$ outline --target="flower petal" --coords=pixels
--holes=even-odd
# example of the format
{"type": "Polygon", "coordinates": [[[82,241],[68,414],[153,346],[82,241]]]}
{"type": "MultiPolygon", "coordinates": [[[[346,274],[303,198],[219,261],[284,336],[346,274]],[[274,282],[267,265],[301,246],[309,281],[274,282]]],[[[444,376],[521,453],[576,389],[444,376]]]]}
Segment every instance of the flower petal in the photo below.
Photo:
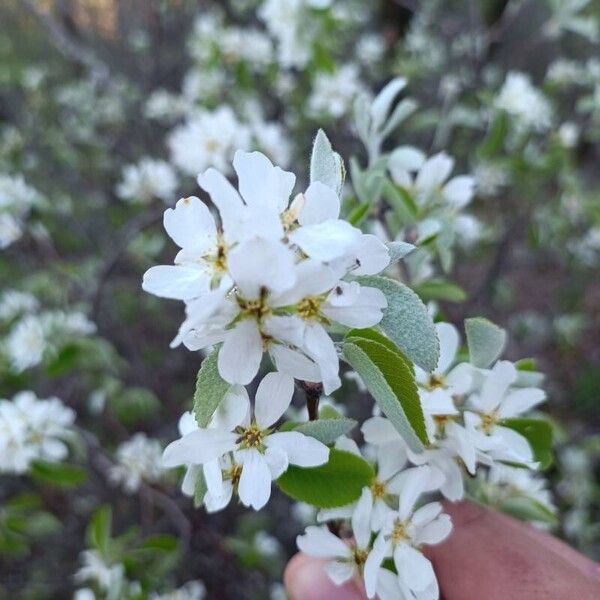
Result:
{"type": "Polygon", "coordinates": [[[329,457],[329,448],[319,441],[311,437],[295,431],[289,431],[285,432],[277,432],[270,435],[266,438],[265,443],[268,447],[280,448],[287,454],[289,463],[295,465],[302,467],[313,467],[321,465],[327,462],[329,457]]]}
{"type": "Polygon", "coordinates": [[[310,526],[306,528],[304,535],[297,536],[296,541],[298,548],[307,555],[319,558],[332,558],[337,557],[350,558],[352,553],[349,547],[338,537],[333,534],[326,527],[310,526]]]}
{"type": "Polygon", "coordinates": [[[501,403],[498,413],[501,418],[510,418],[525,413],[542,402],[546,399],[546,395],[543,390],[536,388],[523,388],[509,393],[501,403]]]}
{"type": "Polygon", "coordinates": [[[200,296],[207,293],[209,290],[210,279],[207,273],[202,269],[177,265],[159,265],[150,268],[145,273],[143,277],[142,287],[144,291],[163,298],[182,300],[189,300],[200,296]]]}
{"type": "Polygon", "coordinates": [[[233,450],[236,446],[237,435],[227,431],[212,429],[198,429],[173,442],[167,446],[163,453],[162,464],[163,468],[170,468],[182,465],[193,464],[202,464],[218,458],[227,452],[233,450]]]}
{"type": "Polygon", "coordinates": [[[243,463],[238,489],[238,493],[241,501],[245,506],[249,506],[257,510],[261,509],[269,500],[271,492],[271,473],[265,458],[255,448],[239,453],[243,463]]]}
{"type": "Polygon", "coordinates": [[[221,377],[230,383],[246,385],[252,381],[259,369],[263,352],[262,339],[255,321],[247,319],[241,321],[231,330],[226,333],[225,339],[218,356],[218,367],[221,377]]]}
{"type": "Polygon", "coordinates": [[[340,211],[340,201],[336,192],[328,186],[318,181],[311,183],[304,195],[305,202],[298,218],[299,225],[309,225],[319,223],[331,219],[338,219],[340,211]]]}
{"type": "Polygon", "coordinates": [[[440,322],[436,324],[436,330],[440,345],[440,353],[436,373],[441,374],[445,374],[455,359],[458,349],[460,341],[459,335],[456,327],[449,323],[440,322]]]}
{"type": "Polygon", "coordinates": [[[176,204],[175,208],[170,208],[165,211],[163,221],[165,229],[168,234],[179,247],[195,251],[201,254],[212,248],[216,241],[216,227],[213,216],[208,208],[199,198],[193,196],[180,199],[176,204]]]}
{"type": "Polygon", "coordinates": [[[257,389],[255,397],[255,406],[254,410],[256,422],[261,429],[265,429],[273,424],[280,418],[290,405],[294,391],[294,381],[291,376],[277,372],[267,373],[261,381],[257,389]]]}

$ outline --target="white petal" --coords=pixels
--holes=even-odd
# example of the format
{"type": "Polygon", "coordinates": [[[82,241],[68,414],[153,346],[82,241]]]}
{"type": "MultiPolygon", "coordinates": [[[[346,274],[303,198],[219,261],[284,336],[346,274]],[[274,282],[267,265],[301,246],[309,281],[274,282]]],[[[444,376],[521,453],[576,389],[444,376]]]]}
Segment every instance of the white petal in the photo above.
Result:
{"type": "Polygon", "coordinates": [[[355,246],[355,250],[358,267],[352,271],[354,275],[373,275],[379,273],[389,265],[390,261],[389,251],[386,245],[374,235],[370,234],[363,234],[355,246]]]}
{"type": "Polygon", "coordinates": [[[422,553],[406,544],[399,544],[394,551],[394,562],[398,571],[399,578],[412,590],[418,592],[426,589],[436,577],[430,562],[422,553]]]}
{"type": "Polygon", "coordinates": [[[441,514],[438,518],[424,526],[418,533],[413,542],[418,545],[423,544],[431,545],[440,543],[449,536],[452,530],[452,522],[449,515],[445,514],[441,514]]]}
{"type": "Polygon", "coordinates": [[[259,297],[262,289],[276,294],[284,291],[295,284],[294,255],[283,243],[261,239],[256,239],[239,244],[229,253],[228,264],[230,274],[240,288],[245,297],[255,299],[259,297]]]}
{"type": "Polygon", "coordinates": [[[458,176],[453,178],[444,186],[443,195],[448,202],[455,208],[462,208],[468,204],[472,200],[474,192],[475,182],[474,178],[469,176],[458,176]]]}
{"type": "Polygon", "coordinates": [[[415,184],[418,190],[428,192],[440,186],[448,177],[454,166],[454,160],[443,152],[430,157],[423,165],[417,176],[415,184]]]}
{"type": "Polygon", "coordinates": [[[162,467],[169,468],[189,464],[203,464],[207,462],[218,458],[227,452],[233,450],[236,445],[237,435],[227,431],[212,429],[199,429],[169,444],[164,451],[162,461],[162,467]]]}
{"type": "Polygon", "coordinates": [[[342,385],[339,376],[339,360],[335,346],[332,340],[324,329],[320,324],[312,323],[306,327],[305,336],[305,347],[307,352],[317,363],[322,377],[324,393],[328,395],[342,385]]]}
{"type": "Polygon", "coordinates": [[[360,286],[358,296],[354,304],[346,306],[332,306],[329,302],[323,305],[322,309],[322,313],[332,320],[347,326],[357,328],[364,328],[371,327],[380,322],[383,316],[383,311],[387,306],[387,301],[384,294],[378,289],[364,286],[360,286]]]}
{"type": "Polygon", "coordinates": [[[209,490],[205,495],[204,502],[207,512],[212,513],[222,510],[228,505],[231,500],[233,493],[233,487],[230,481],[225,481],[223,485],[223,492],[219,495],[213,495],[209,490]]]}
{"type": "Polygon", "coordinates": [[[290,405],[294,391],[294,381],[291,376],[284,374],[276,372],[272,373],[268,373],[261,381],[257,389],[255,397],[255,417],[257,424],[261,429],[265,429],[273,424],[280,418],[290,405]]]}
{"type": "Polygon", "coordinates": [[[320,182],[316,181],[311,183],[304,195],[305,202],[298,218],[299,225],[309,225],[319,223],[331,219],[338,219],[340,210],[340,201],[336,192],[328,186],[320,182]]]}
{"type": "Polygon", "coordinates": [[[411,526],[418,529],[423,527],[438,517],[442,511],[442,506],[440,502],[432,502],[423,506],[414,512],[410,520],[411,526]]]}
{"type": "Polygon", "coordinates": [[[516,380],[517,372],[513,364],[507,361],[499,361],[488,374],[484,381],[480,395],[476,400],[476,405],[479,410],[486,413],[493,412],[499,405],[509,386],[516,380]]]}
{"type": "Polygon", "coordinates": [[[373,499],[372,494],[369,488],[364,487],[354,510],[351,519],[352,529],[358,548],[363,549],[368,548],[371,535],[371,516],[373,508],[373,499]]]}
{"type": "Polygon", "coordinates": [[[246,319],[240,322],[231,330],[227,332],[224,343],[219,352],[218,361],[218,367],[221,377],[230,383],[245,385],[249,384],[258,372],[263,352],[262,339],[255,321],[246,319]]]}
{"type": "Polygon", "coordinates": [[[474,476],[476,467],[476,456],[474,440],[470,432],[461,426],[453,422],[446,423],[445,431],[448,438],[452,440],[454,449],[465,464],[467,471],[474,476]]]}
{"type": "Polygon", "coordinates": [[[235,385],[230,389],[221,402],[212,417],[209,426],[229,431],[233,431],[237,426],[246,422],[249,418],[250,404],[248,394],[245,388],[239,385],[235,385]]]}
{"type": "Polygon", "coordinates": [[[288,203],[291,192],[295,184],[295,175],[275,167],[265,155],[259,152],[244,152],[238,150],[234,157],[233,164],[239,180],[239,189],[242,196],[248,205],[256,207],[266,206],[276,209],[280,212],[286,208],[288,203]]]}
{"type": "Polygon", "coordinates": [[[320,373],[317,364],[300,352],[278,344],[269,346],[269,353],[275,365],[280,372],[288,374],[297,379],[312,382],[317,382],[321,381],[320,373]]]}
{"type": "Polygon", "coordinates": [[[271,305],[279,307],[295,304],[307,296],[315,296],[320,295],[330,290],[338,283],[339,278],[332,268],[316,260],[306,259],[295,266],[296,279],[294,287],[274,297],[271,305]]]}
{"type": "Polygon", "coordinates": [[[494,437],[500,437],[506,446],[511,456],[520,462],[529,463],[533,461],[533,453],[527,439],[519,433],[512,429],[505,427],[496,427],[494,431],[494,437]]]}
{"type": "Polygon", "coordinates": [[[287,454],[289,463],[302,467],[313,467],[321,465],[327,462],[329,457],[329,448],[316,439],[298,432],[292,431],[285,432],[277,432],[270,435],[266,438],[265,443],[268,447],[275,447],[280,448],[287,454]]]}
{"type": "Polygon", "coordinates": [[[396,474],[406,465],[407,455],[403,448],[398,445],[396,441],[392,441],[391,443],[387,443],[380,446],[377,451],[377,463],[378,467],[377,474],[377,478],[381,481],[386,481],[396,474]]]}
{"type": "Polygon", "coordinates": [[[536,388],[523,388],[509,393],[501,403],[498,413],[501,418],[510,418],[525,413],[542,402],[546,399],[546,395],[543,390],[536,388]]]}
{"type": "Polygon", "coordinates": [[[252,449],[246,451],[242,454],[243,458],[243,465],[238,488],[238,493],[241,501],[245,506],[249,506],[257,510],[261,509],[269,500],[271,492],[271,473],[265,458],[256,450],[252,449]]]}
{"type": "Polygon", "coordinates": [[[224,492],[222,472],[218,459],[215,459],[204,464],[202,468],[208,491],[214,496],[221,496],[224,492]]]}
{"type": "Polygon", "coordinates": [[[170,208],[165,211],[163,220],[165,229],[168,234],[179,247],[195,251],[201,254],[212,248],[216,241],[216,228],[214,219],[206,205],[198,197],[181,198],[176,204],[175,208],[170,208]]]}
{"type": "Polygon", "coordinates": [[[365,590],[368,598],[374,598],[377,589],[378,577],[381,571],[380,568],[383,561],[388,554],[390,549],[390,543],[386,542],[382,535],[380,534],[375,541],[373,548],[367,558],[364,569],[365,590]]]}
{"type": "Polygon", "coordinates": [[[283,449],[276,447],[267,447],[264,456],[270,470],[272,479],[275,480],[283,474],[287,469],[289,465],[287,454],[283,449]]]}
{"type": "Polygon", "coordinates": [[[161,265],[152,267],[144,274],[142,285],[143,290],[154,295],[164,298],[183,300],[187,300],[199,297],[209,291],[210,278],[204,270],[197,268],[175,265],[161,265]]]}
{"type": "Polygon", "coordinates": [[[440,344],[440,354],[436,371],[439,374],[445,374],[453,362],[454,362],[460,341],[459,335],[457,329],[452,324],[440,322],[436,324],[436,332],[437,332],[440,344]]]}
{"type": "Polygon", "coordinates": [[[199,428],[198,424],[195,419],[194,415],[190,411],[186,411],[180,418],[178,424],[178,429],[181,436],[183,436],[196,430],[199,428]]]}
{"type": "Polygon", "coordinates": [[[459,395],[466,394],[471,388],[473,384],[473,367],[467,363],[460,363],[448,373],[445,379],[448,389],[452,395],[459,395]]]}
{"type": "Polygon", "coordinates": [[[190,497],[194,496],[196,485],[197,479],[200,474],[201,467],[198,465],[190,465],[186,470],[183,481],[182,480],[181,489],[183,494],[190,497]]]}
{"type": "Polygon", "coordinates": [[[309,526],[303,535],[300,535],[295,539],[299,550],[310,556],[318,558],[330,558],[339,557],[350,558],[352,554],[350,548],[338,537],[333,534],[325,527],[309,526]]]}
{"type": "Polygon", "coordinates": [[[360,231],[345,221],[337,220],[329,220],[322,223],[301,227],[292,232],[289,236],[290,241],[299,246],[305,254],[314,259],[327,262],[346,255],[351,251],[362,235],[360,231]]]}
{"type": "Polygon", "coordinates": [[[353,564],[349,562],[344,562],[332,561],[326,563],[323,568],[328,576],[334,584],[339,586],[348,581],[354,576],[355,568],[353,564]]]}
{"type": "Polygon", "coordinates": [[[390,442],[397,441],[400,439],[400,435],[389,420],[383,417],[376,416],[369,419],[364,422],[361,429],[366,442],[370,444],[379,445],[390,442]]]}

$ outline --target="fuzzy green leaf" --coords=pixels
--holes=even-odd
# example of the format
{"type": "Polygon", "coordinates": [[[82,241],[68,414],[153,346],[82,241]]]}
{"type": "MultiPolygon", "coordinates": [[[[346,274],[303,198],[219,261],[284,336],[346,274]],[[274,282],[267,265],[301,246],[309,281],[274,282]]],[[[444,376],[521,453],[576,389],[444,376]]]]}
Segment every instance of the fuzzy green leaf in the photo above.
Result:
{"type": "Polygon", "coordinates": [[[310,165],[310,182],[318,181],[334,189],[340,196],[345,176],[345,170],[340,155],[333,151],[331,144],[323,130],[319,129],[315,138],[312,151],[310,165]]]}
{"type": "Polygon", "coordinates": [[[481,317],[470,318],[465,320],[465,329],[470,358],[470,362],[475,366],[479,368],[487,368],[499,358],[503,351],[506,343],[506,331],[485,318],[481,317]]]}
{"type": "Polygon", "coordinates": [[[531,522],[541,522],[555,525],[558,523],[557,516],[553,513],[551,509],[542,503],[532,498],[525,496],[514,496],[503,501],[499,508],[503,512],[521,520],[531,522]]]}
{"type": "Polygon", "coordinates": [[[425,302],[433,300],[445,301],[459,303],[466,300],[467,295],[463,288],[452,282],[444,280],[430,280],[420,284],[415,287],[415,291],[421,298],[425,302]]]}
{"type": "Polygon", "coordinates": [[[439,343],[433,321],[426,307],[416,293],[404,284],[385,277],[375,276],[358,277],[359,282],[364,285],[380,289],[386,297],[388,303],[379,326],[409,359],[426,371],[431,371],[436,368],[439,357],[439,343]]]}
{"type": "Polygon", "coordinates": [[[401,356],[384,345],[376,341],[354,337],[347,340],[343,346],[344,356],[361,377],[370,392],[388,418],[414,452],[421,452],[428,441],[423,414],[413,373],[401,356]]]}
{"type": "Polygon", "coordinates": [[[353,502],[359,498],[363,487],[368,486],[374,477],[374,471],[370,464],[360,457],[349,452],[332,449],[327,464],[313,468],[302,468],[290,465],[287,470],[277,481],[280,488],[283,492],[294,499],[322,508],[330,508],[342,506],[353,502]]]}
{"type": "Polygon", "coordinates": [[[218,369],[218,355],[219,349],[215,349],[204,359],[198,373],[193,403],[194,414],[197,422],[200,427],[206,427],[220,403],[231,388],[230,384],[221,378],[218,369]]]}
{"type": "Polygon", "coordinates": [[[293,429],[316,439],[325,444],[330,444],[334,442],[341,436],[346,434],[356,426],[357,422],[353,419],[342,417],[330,419],[319,419],[302,423],[293,429]]]}
{"type": "Polygon", "coordinates": [[[32,464],[31,470],[31,474],[34,479],[42,483],[60,487],[69,488],[78,486],[84,483],[88,479],[87,471],[81,467],[64,463],[56,463],[41,461],[37,461],[32,464]]]}

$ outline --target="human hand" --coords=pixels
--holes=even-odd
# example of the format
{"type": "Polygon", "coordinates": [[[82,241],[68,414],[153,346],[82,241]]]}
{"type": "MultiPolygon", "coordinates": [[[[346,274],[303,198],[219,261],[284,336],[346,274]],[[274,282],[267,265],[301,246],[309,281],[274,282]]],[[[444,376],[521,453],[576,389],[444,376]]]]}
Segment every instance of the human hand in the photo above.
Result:
{"type": "MultiPolygon", "coordinates": [[[[439,545],[427,547],[425,553],[433,563],[440,585],[441,597],[447,600],[542,600],[597,600],[600,596],[600,565],[580,554],[559,540],[512,518],[469,502],[449,503],[444,508],[452,517],[454,528],[448,539],[439,545]]],[[[288,564],[284,577],[286,590],[292,600],[365,600],[366,596],[359,582],[353,582],[337,587],[328,578],[323,569],[323,561],[298,553],[288,564]]]]}

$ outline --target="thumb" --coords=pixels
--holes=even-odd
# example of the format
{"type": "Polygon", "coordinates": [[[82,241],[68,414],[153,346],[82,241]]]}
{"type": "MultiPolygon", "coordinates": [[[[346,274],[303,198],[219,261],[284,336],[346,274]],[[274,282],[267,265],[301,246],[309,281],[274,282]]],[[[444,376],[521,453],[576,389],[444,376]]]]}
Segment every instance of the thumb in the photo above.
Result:
{"type": "Polygon", "coordinates": [[[288,564],[284,574],[284,580],[285,588],[291,600],[366,600],[366,595],[360,591],[359,584],[353,581],[337,587],[329,578],[323,569],[325,561],[310,557],[300,553],[294,556],[288,564]]]}

